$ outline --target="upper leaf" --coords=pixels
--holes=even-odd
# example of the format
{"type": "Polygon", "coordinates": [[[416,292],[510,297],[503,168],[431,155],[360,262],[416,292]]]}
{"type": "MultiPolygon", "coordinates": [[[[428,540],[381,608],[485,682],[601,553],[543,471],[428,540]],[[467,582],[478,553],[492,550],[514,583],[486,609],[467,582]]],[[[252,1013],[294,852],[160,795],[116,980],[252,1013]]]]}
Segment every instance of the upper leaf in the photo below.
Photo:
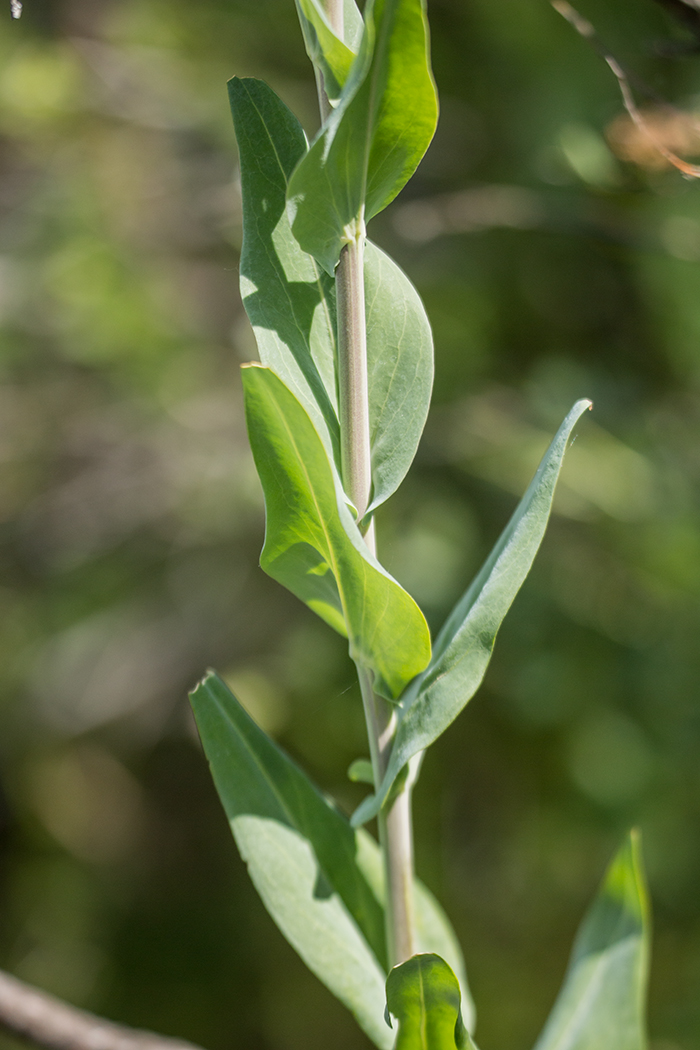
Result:
{"type": "Polygon", "coordinates": [[[387,206],[411,177],[431,141],[437,122],[437,98],[429,64],[428,31],[424,0],[368,0],[364,15],[365,29],[357,58],[353,64],[336,109],[328,117],[307,155],[301,160],[290,181],[288,193],[293,231],[303,249],[314,256],[330,274],[334,271],[342,247],[352,237],[356,224],[367,220],[387,206]]]}
{"type": "Polygon", "coordinates": [[[337,102],[359,47],[364,27],[361,14],[354,0],[343,0],[343,39],[339,38],[330,26],[325,10],[319,0],[295,0],[307,52],[315,67],[319,69],[323,76],[324,89],[331,103],[337,102]]]}
{"type": "Polygon", "coordinates": [[[642,870],[638,835],[631,833],[610,866],[597,897],[579,929],[565,981],[549,1019],[534,1050],[646,1050],[645,1007],[649,951],[649,908],[642,870]]]}
{"type": "MultiPolygon", "coordinates": [[[[335,348],[336,343],[335,284],[299,246],[290,229],[284,208],[288,176],[307,149],[303,131],[297,119],[267,85],[258,80],[234,78],[228,85],[240,155],[244,233],[241,260],[241,289],[244,305],[254,329],[261,360],[281,378],[309,414],[339,478],[340,463],[335,348]]],[[[422,302],[406,275],[383,251],[368,242],[365,254],[365,274],[370,421],[373,487],[370,513],[395,491],[413,460],[429,408],[433,371],[432,335],[422,302]]]]}
{"type": "Polygon", "coordinates": [[[474,1050],[474,1046],[463,1023],[461,1015],[459,983],[447,963],[436,954],[419,954],[393,969],[389,975],[386,985],[387,1001],[387,1012],[398,1020],[398,1034],[394,1050],[474,1050]]]}
{"type": "Polygon", "coordinates": [[[369,796],[356,811],[352,823],[360,824],[374,816],[384,802],[396,777],[409,760],[436,740],[451,723],[478,689],[490,660],[498,629],[528,573],[544,535],[566,447],[574,425],[591,403],[581,399],[572,408],[543,458],[529,487],[483,567],[449,617],[435,643],[432,659],[424,675],[409,687],[400,704],[399,724],[383,784],[376,796],[369,796]]]}
{"type": "Polygon", "coordinates": [[[430,659],[430,638],[425,618],[414,601],[371,555],[343,499],[338,500],[335,482],[324,448],[307,414],[293,395],[271,370],[256,365],[243,368],[247,422],[252,450],[264,490],[266,509],[266,536],[260,562],[265,571],[287,587],[335,629],[348,636],[352,659],[373,671],[375,690],[390,699],[398,698],[407,683],[424,669],[430,659]]]}
{"type": "Polygon", "coordinates": [[[332,462],[340,464],[335,362],[335,302],[334,281],[321,271],[311,256],[302,252],[291,231],[285,208],[288,177],[308,148],[300,122],[268,86],[261,80],[232,78],[228,86],[240,160],[243,213],[243,240],[240,264],[240,280],[243,303],[254,330],[261,361],[280,376],[310,416],[332,462]]]}
{"type": "MultiPolygon", "coordinates": [[[[316,789],[306,776],[250,718],[224,683],[211,672],[191,694],[196,720],[213,776],[237,843],[255,885],[274,921],[313,972],[347,1005],[372,1040],[383,1050],[393,1046],[393,1037],[384,1020],[384,982],[386,978],[383,863],[377,843],[365,831],[353,831],[345,817],[316,789]]],[[[461,976],[462,990],[467,995],[461,953],[448,921],[426,888],[414,880],[414,906],[421,950],[443,953],[461,976]]]]}

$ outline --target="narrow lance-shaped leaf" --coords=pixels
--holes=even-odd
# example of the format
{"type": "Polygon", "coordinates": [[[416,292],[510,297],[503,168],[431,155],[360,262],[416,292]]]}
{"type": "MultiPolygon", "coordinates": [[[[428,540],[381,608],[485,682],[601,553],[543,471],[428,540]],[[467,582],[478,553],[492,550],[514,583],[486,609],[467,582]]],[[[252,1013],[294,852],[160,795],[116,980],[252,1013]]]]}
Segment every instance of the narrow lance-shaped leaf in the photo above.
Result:
{"type": "Polygon", "coordinates": [[[356,222],[369,219],[389,204],[413,174],[433,136],[437,120],[437,98],[429,66],[428,31],[424,0],[368,0],[365,12],[365,29],[357,58],[353,64],[336,109],[328,117],[307,155],[301,160],[290,181],[288,195],[293,231],[303,249],[314,256],[330,274],[334,271],[343,244],[347,243],[356,222]]]}
{"type": "Polygon", "coordinates": [[[649,909],[642,870],[638,835],[632,832],[611,864],[599,892],[578,933],[564,984],[548,1021],[534,1050],[646,1050],[645,1009],[649,951],[649,909]]]}
{"type": "MultiPolygon", "coordinates": [[[[299,246],[291,232],[284,208],[287,178],[306,149],[305,135],[296,117],[263,81],[235,78],[228,84],[240,155],[244,233],[241,260],[241,289],[244,305],[254,329],[262,363],[271,368],[298,399],[310,417],[339,476],[339,435],[335,349],[335,284],[299,246]]],[[[433,352],[430,326],[418,294],[398,266],[377,247],[368,242],[364,259],[367,312],[367,340],[373,491],[370,513],[398,487],[415,455],[429,406],[433,372],[433,352]]]]}
{"type": "Polygon", "coordinates": [[[387,1014],[393,1015],[399,1024],[395,1050],[476,1050],[462,1020],[459,984],[453,972],[444,960],[435,954],[418,954],[393,969],[387,980],[387,1014]]]}
{"type": "MultiPolygon", "coordinates": [[[[278,927],[309,967],[353,1013],[363,1029],[381,1050],[392,1048],[394,1037],[384,1021],[384,984],[386,977],[382,859],[377,843],[364,831],[353,831],[345,817],[311,783],[306,776],[250,718],[224,683],[212,672],[192,692],[192,702],[202,742],[212,769],[214,780],[238,846],[262,900],[278,927]]],[[[448,921],[426,888],[414,881],[414,904],[421,951],[440,951],[458,972],[463,966],[460,951],[448,921]]]]}
{"type": "Polygon", "coordinates": [[[277,376],[261,366],[246,366],[243,371],[247,421],[252,450],[264,490],[266,510],[266,536],[260,562],[265,571],[288,588],[339,632],[349,637],[351,658],[374,673],[374,688],[389,699],[397,698],[410,680],[424,669],[430,659],[430,638],[425,618],[414,601],[371,555],[342,497],[339,501],[336,486],[324,448],[306,412],[277,376]]]}
{"type": "Polygon", "coordinates": [[[330,26],[326,12],[320,0],[295,0],[307,52],[314,65],[322,72],[324,89],[331,102],[337,102],[359,47],[364,26],[361,14],[354,0],[343,0],[343,32],[341,40],[330,26]]]}
{"type": "Polygon", "coordinates": [[[401,701],[398,727],[385,778],[378,793],[365,799],[354,815],[353,822],[359,825],[374,816],[384,802],[396,777],[409,760],[436,740],[452,722],[478,689],[488,666],[499,627],[529,571],[545,532],[566,447],[575,423],[591,403],[581,399],[572,408],[543,458],[529,487],[483,567],[448,619],[436,641],[432,659],[424,675],[410,686],[401,701]]]}

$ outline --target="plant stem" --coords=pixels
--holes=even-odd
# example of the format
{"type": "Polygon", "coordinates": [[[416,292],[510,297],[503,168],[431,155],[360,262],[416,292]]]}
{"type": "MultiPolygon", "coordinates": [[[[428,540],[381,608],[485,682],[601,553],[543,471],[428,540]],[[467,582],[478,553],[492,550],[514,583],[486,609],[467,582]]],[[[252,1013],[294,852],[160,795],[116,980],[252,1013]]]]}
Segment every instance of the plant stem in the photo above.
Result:
{"type": "Polygon", "coordinates": [[[363,224],[360,220],[353,240],[342,249],[336,273],[338,391],[341,445],[341,463],[344,488],[356,509],[358,520],[362,519],[369,503],[371,488],[371,457],[368,388],[364,275],[364,235],[363,224]]]}
{"type": "MultiPolygon", "coordinates": [[[[378,817],[379,838],[384,864],[386,891],[386,910],[385,917],[388,960],[390,968],[415,955],[413,911],[413,842],[410,786],[406,785],[401,788],[395,797],[384,806],[378,817]]],[[[375,785],[375,790],[379,790],[388,762],[396,726],[396,716],[389,703],[373,692],[371,674],[364,668],[357,666],[365,713],[375,785]]]]}
{"type": "MultiPolygon", "coordinates": [[[[364,217],[361,213],[357,218],[350,242],[342,249],[335,277],[337,317],[337,362],[342,481],[346,492],[356,510],[358,522],[364,517],[371,497],[371,455],[364,276],[364,217]]],[[[412,894],[413,880],[413,850],[410,788],[405,787],[387,804],[378,816],[379,841],[384,860],[386,888],[386,928],[388,961],[391,968],[414,955],[412,894]]],[[[396,728],[396,716],[392,705],[374,692],[371,674],[365,667],[357,666],[367,726],[375,786],[377,791],[384,777],[396,728]]],[[[338,37],[343,38],[343,0],[323,0],[329,23],[338,37]]],[[[330,108],[321,73],[316,71],[321,120],[328,118],[330,108]]],[[[377,555],[373,520],[363,535],[369,549],[377,555]]]]}

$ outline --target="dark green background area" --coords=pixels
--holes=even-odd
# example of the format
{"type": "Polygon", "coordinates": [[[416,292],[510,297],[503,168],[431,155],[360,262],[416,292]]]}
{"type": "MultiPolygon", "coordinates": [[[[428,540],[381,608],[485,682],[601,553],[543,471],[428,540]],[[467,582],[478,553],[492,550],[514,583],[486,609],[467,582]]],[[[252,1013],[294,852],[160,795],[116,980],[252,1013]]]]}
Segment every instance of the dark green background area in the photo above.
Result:
{"type": "MultiPolygon", "coordinates": [[[[310,976],[267,918],[238,859],[196,739],[185,693],[210,665],[219,669],[262,725],[350,810],[362,795],[344,772],[366,749],[359,699],[343,641],[256,568],[263,532],[262,499],[245,438],[238,365],[256,354],[236,289],[241,226],[236,154],[224,83],[233,74],[264,77],[314,132],[315,92],[291,0],[27,0],[21,22],[0,11],[0,962],[15,974],[114,1019],[189,1038],[212,1050],[357,1050],[368,1045],[350,1018],[310,976]]],[[[625,829],[641,826],[656,918],[650,1016],[655,1050],[692,1050],[700,1037],[700,186],[663,167],[634,166],[614,154],[621,102],[610,70],[544,0],[436,0],[430,5],[435,73],[443,102],[440,130],[420,171],[370,232],[406,269],[424,297],[435,329],[437,374],[434,406],[414,470],[379,519],[379,553],[438,626],[499,533],[554,430],[576,397],[592,397],[596,411],[580,422],[543,550],[501,633],[484,688],[425,761],[415,803],[418,872],[443,901],[461,937],[479,1013],[482,1050],[531,1047],[557,991],[576,925],[625,829]]],[[[610,47],[654,89],[689,111],[700,106],[700,56],[664,57],[658,43],[686,39],[655,0],[580,0],[610,47]]]]}

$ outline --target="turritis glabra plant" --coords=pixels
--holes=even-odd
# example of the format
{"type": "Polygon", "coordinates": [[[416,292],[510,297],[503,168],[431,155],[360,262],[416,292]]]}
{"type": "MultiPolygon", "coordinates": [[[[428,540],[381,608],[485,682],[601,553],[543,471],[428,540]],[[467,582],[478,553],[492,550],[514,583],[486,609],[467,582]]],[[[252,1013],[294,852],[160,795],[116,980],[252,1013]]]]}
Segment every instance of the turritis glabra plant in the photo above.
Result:
{"type": "MultiPolygon", "coordinates": [[[[425,751],[445,731],[478,689],[487,667],[499,627],[530,568],[544,534],[567,442],[588,401],[577,401],[562,424],[519,505],[483,567],[432,642],[423,612],[377,558],[374,514],[400,485],[416,452],[429,408],[433,373],[432,332],[418,293],[396,263],[366,237],[366,223],[395,198],[417,167],[433,136],[438,113],[424,0],[367,0],[362,15],[353,0],[295,0],[304,40],[315,71],[322,124],[310,146],[298,119],[263,81],[233,78],[228,87],[240,156],[244,233],[240,277],[243,301],[257,338],[260,360],[242,369],[250,443],[265,496],[266,528],[261,567],[348,640],[362,695],[371,759],[354,762],[349,774],[372,788],[350,821],[251,719],[221,679],[211,672],[191,695],[201,738],[239,850],[269,914],[307,965],[348,1008],[379,1050],[449,1050],[472,1047],[475,1018],[460,947],[444,912],[413,871],[411,799],[425,751]],[[376,818],[378,840],[363,827],[376,818]]],[[[647,904],[636,839],[632,834],[616,855],[578,935],[564,985],[535,1050],[643,1050],[648,944],[647,904]]]]}

